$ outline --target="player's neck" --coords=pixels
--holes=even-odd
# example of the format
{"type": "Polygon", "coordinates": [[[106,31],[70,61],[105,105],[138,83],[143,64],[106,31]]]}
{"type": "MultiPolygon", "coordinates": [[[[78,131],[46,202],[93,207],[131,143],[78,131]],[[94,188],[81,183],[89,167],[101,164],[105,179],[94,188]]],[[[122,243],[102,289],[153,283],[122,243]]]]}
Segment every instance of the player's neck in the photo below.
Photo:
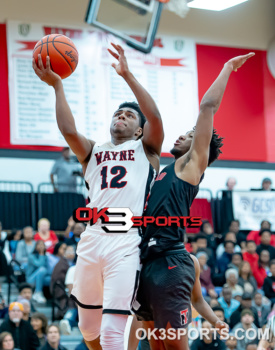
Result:
{"type": "Polygon", "coordinates": [[[111,142],[115,145],[119,145],[131,140],[137,140],[134,138],[117,138],[111,137],[111,142]]]}

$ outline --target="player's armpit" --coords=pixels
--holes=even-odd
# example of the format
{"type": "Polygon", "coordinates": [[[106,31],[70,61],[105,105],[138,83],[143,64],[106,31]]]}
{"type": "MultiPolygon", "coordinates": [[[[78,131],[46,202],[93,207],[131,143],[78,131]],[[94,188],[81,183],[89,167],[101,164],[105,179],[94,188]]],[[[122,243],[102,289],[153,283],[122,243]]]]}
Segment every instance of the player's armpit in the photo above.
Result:
{"type": "Polygon", "coordinates": [[[68,144],[82,165],[85,164],[92,151],[95,142],[87,139],[81,134],[79,132],[75,132],[77,133],[65,134],[63,135],[68,144]]]}

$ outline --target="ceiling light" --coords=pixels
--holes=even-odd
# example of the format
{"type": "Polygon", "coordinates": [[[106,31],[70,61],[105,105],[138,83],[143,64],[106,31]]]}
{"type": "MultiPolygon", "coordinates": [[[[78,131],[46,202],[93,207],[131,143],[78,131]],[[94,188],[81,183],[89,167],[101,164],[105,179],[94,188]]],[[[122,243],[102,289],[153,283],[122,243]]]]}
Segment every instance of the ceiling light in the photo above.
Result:
{"type": "Polygon", "coordinates": [[[195,8],[208,10],[219,11],[224,10],[242,3],[247,1],[249,0],[193,0],[188,3],[188,6],[192,8],[195,8]]]}

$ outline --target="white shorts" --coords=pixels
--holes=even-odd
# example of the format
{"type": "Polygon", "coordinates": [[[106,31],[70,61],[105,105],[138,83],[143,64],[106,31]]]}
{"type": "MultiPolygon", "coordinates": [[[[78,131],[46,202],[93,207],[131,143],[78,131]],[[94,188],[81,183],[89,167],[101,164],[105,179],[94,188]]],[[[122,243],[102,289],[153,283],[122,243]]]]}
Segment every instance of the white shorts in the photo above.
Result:
{"type": "Polygon", "coordinates": [[[123,314],[127,315],[131,315],[131,304],[134,298],[138,282],[140,268],[139,257],[139,250],[138,246],[141,239],[136,230],[132,233],[122,234],[106,233],[99,228],[88,228],[82,233],[80,242],[78,243],[77,252],[78,256],[76,266],[73,289],[71,295],[72,298],[80,307],[88,309],[103,309],[103,313],[123,314]]]}

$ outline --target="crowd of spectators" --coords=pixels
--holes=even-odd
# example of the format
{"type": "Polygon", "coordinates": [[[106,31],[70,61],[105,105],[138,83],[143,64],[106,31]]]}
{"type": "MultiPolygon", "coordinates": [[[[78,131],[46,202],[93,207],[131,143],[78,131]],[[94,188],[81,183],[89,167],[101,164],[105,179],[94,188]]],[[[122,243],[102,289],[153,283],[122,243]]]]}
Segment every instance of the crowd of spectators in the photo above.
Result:
{"type": "MultiPolygon", "coordinates": [[[[0,349],[11,350],[35,350],[66,349],[60,345],[60,334],[70,334],[72,330],[78,323],[78,314],[76,306],[72,300],[68,298],[72,289],[75,270],[76,257],[76,250],[81,234],[85,229],[85,225],[76,222],[70,217],[66,231],[57,234],[53,231],[47,218],[43,218],[38,221],[37,232],[30,226],[14,230],[8,234],[3,231],[0,222],[0,349]],[[1,291],[1,284],[6,271],[14,273],[20,269],[25,279],[18,284],[18,293],[17,300],[7,305],[1,291]],[[43,313],[37,312],[38,305],[45,305],[52,297],[59,302],[55,315],[56,323],[48,325],[48,320],[43,313]],[[12,272],[8,267],[12,260],[17,261],[12,272]]],[[[221,234],[216,234],[210,222],[204,221],[198,234],[189,235],[189,241],[186,245],[186,249],[197,257],[201,270],[200,279],[203,295],[218,317],[229,324],[230,330],[230,337],[226,342],[218,338],[209,339],[205,337],[190,342],[191,350],[210,349],[245,350],[257,350],[257,339],[253,341],[246,338],[239,340],[235,334],[240,330],[258,329],[264,327],[270,319],[275,318],[275,283],[275,236],[272,231],[271,223],[267,220],[263,220],[259,225],[259,229],[248,232],[240,232],[240,225],[238,220],[232,220],[227,231],[221,234]]],[[[210,329],[211,325],[206,321],[197,316],[196,327],[210,329]]],[[[232,191],[237,181],[233,178],[229,178],[226,185],[228,191],[232,191]]],[[[263,179],[262,190],[271,190],[271,179],[263,179]]],[[[87,349],[83,342],[76,349],[87,349]]]]}
{"type": "MultiPolygon", "coordinates": [[[[66,350],[60,343],[60,334],[67,335],[71,334],[73,327],[77,327],[78,321],[78,312],[75,304],[69,297],[73,284],[76,260],[76,250],[81,234],[85,229],[85,225],[74,222],[71,217],[68,221],[68,226],[65,231],[57,235],[50,227],[49,219],[43,218],[38,221],[38,229],[36,233],[30,225],[22,229],[13,231],[9,234],[3,231],[0,222],[0,257],[1,263],[0,276],[0,350],[49,350],[53,349],[66,350]],[[17,299],[8,305],[1,291],[1,283],[5,282],[6,273],[17,275],[18,270],[22,271],[21,280],[17,282],[18,292],[17,299]],[[43,313],[37,312],[37,308],[49,305],[54,298],[57,308],[54,316],[55,322],[49,326],[49,321],[43,313]],[[17,264],[9,264],[16,260],[17,264]]],[[[83,341],[76,349],[87,349],[83,341]]]]}
{"type": "MultiPolygon", "coordinates": [[[[216,235],[209,222],[204,222],[201,228],[200,233],[189,237],[190,243],[186,245],[189,252],[197,257],[201,268],[200,280],[204,297],[209,303],[213,310],[219,310],[220,315],[216,314],[220,319],[228,323],[230,330],[230,338],[225,342],[213,339],[209,340],[203,337],[190,343],[191,350],[207,349],[248,350],[257,349],[258,335],[252,340],[245,337],[238,339],[241,331],[256,330],[265,326],[271,318],[275,318],[273,305],[275,304],[275,257],[274,252],[275,244],[270,222],[266,219],[259,224],[259,231],[241,232],[239,228],[239,220],[233,220],[230,224],[227,232],[222,235],[216,235]]],[[[207,328],[211,326],[206,320],[201,320],[196,326],[207,328]]]]}

